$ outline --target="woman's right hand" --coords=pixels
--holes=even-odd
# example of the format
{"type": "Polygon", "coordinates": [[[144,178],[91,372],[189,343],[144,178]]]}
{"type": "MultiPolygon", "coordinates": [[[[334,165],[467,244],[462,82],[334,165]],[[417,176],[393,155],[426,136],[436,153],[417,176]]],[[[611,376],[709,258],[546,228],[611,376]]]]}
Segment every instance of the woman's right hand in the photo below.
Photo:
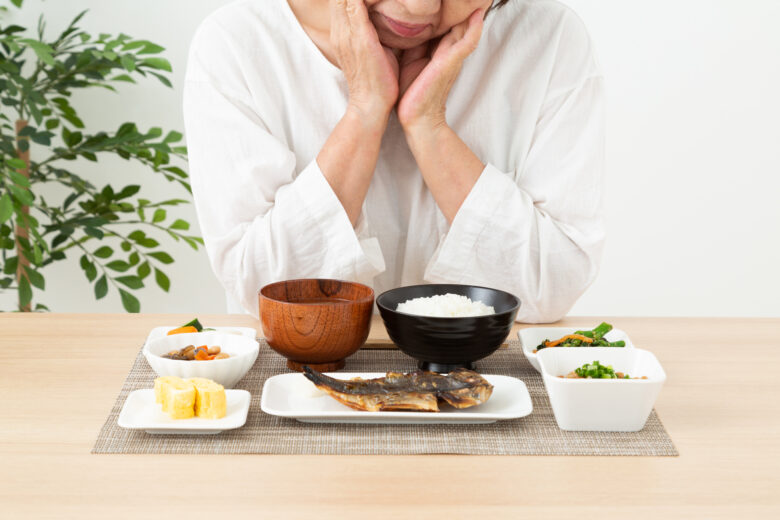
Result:
{"type": "Polygon", "coordinates": [[[367,9],[364,0],[330,0],[331,14],[331,25],[330,38],[340,67],[346,78],[349,90],[349,106],[363,117],[379,117],[385,121],[397,100],[399,92],[399,66],[398,61],[392,51],[381,44],[373,24],[369,20],[367,9]]]}

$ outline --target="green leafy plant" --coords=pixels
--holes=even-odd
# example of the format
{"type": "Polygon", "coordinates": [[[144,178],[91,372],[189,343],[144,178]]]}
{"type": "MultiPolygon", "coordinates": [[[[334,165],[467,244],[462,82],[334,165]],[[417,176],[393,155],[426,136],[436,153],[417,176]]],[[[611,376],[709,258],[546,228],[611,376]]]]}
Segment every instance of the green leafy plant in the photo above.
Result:
{"type": "MultiPolygon", "coordinates": [[[[157,285],[167,293],[171,283],[163,268],[175,261],[162,247],[161,240],[185,241],[196,251],[203,239],[185,233],[191,228],[186,220],[169,218],[166,208],[189,203],[188,174],[177,164],[184,164],[187,148],[176,144],[182,140],[182,133],[153,128],[143,132],[131,121],[113,131],[88,132],[70,100],[75,91],[97,87],[114,91],[117,83],[152,77],[169,87],[170,62],[158,55],[164,50],[161,46],[123,34],[94,36],[76,27],[86,10],[54,39],[46,39],[45,23],[42,15],[34,37],[27,35],[28,29],[0,21],[0,239],[0,292],[17,291],[19,311],[48,310],[41,302],[34,302],[34,291],[45,289],[45,267],[74,255],[81,255],[79,264],[97,299],[105,297],[111,289],[118,291],[125,310],[138,313],[141,304],[132,292],[143,287],[152,274],[157,285]],[[187,199],[175,198],[154,202],[140,197],[140,184],[97,186],[73,170],[79,159],[95,162],[110,154],[138,164],[139,168],[164,177],[188,192],[187,199]]],[[[19,8],[24,0],[10,0],[19,8]]]]}

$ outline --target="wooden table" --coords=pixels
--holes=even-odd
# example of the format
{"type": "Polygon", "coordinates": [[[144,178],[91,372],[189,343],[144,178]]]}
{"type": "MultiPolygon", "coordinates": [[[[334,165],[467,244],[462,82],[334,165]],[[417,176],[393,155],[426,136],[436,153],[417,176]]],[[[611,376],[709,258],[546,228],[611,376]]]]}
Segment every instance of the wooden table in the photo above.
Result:
{"type": "MultiPolygon", "coordinates": [[[[586,518],[598,515],[619,518],[780,518],[780,319],[708,319],[612,318],[612,324],[627,331],[638,346],[654,351],[669,376],[656,407],[680,453],[678,458],[626,457],[328,456],[236,456],[90,455],[90,450],[146,335],[153,326],[184,323],[192,316],[170,315],[4,314],[0,316],[0,518],[9,520],[41,518],[198,518],[388,518],[520,518],[519,510],[530,518],[586,518]]],[[[209,325],[259,326],[248,316],[200,316],[209,325]]],[[[598,318],[570,318],[561,324],[597,324],[598,318]]],[[[371,337],[379,339],[384,332],[380,324],[371,337]]]]}

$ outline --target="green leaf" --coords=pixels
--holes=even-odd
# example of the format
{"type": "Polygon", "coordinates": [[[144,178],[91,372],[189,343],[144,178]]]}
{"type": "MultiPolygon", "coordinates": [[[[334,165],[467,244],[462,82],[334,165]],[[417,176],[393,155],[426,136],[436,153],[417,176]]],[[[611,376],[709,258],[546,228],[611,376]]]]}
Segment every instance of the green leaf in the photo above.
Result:
{"type": "Polygon", "coordinates": [[[167,214],[166,210],[161,208],[157,208],[159,209],[156,209],[153,215],[152,221],[153,223],[157,223],[162,221],[166,219],[167,214]]]}
{"type": "Polygon", "coordinates": [[[46,121],[46,125],[47,130],[52,130],[58,127],[60,123],[60,119],[50,119],[46,121]]]}
{"type": "Polygon", "coordinates": [[[56,248],[60,245],[67,241],[69,237],[69,235],[64,233],[59,233],[52,241],[51,248],[56,248]]]}
{"type": "Polygon", "coordinates": [[[62,136],[64,142],[69,148],[73,148],[81,142],[83,138],[83,134],[77,131],[72,133],[67,127],[63,127],[62,136]]]}
{"type": "Polygon", "coordinates": [[[101,230],[97,228],[88,226],[83,229],[86,234],[90,236],[95,238],[100,239],[104,238],[104,232],[101,230]]]}
{"type": "Polygon", "coordinates": [[[20,8],[22,5],[23,0],[10,0],[12,1],[10,2],[18,8],[20,8]]]}
{"type": "Polygon", "coordinates": [[[170,280],[164,272],[160,270],[155,268],[155,278],[158,286],[166,292],[168,292],[170,287],[170,280]]]}
{"type": "Polygon", "coordinates": [[[42,254],[41,250],[37,241],[33,242],[33,251],[34,259],[33,257],[34,263],[35,265],[39,265],[43,262],[42,254]]]}
{"type": "Polygon", "coordinates": [[[25,206],[29,206],[34,203],[34,199],[32,194],[27,190],[23,188],[19,187],[15,185],[8,186],[11,193],[16,200],[21,204],[25,206]]]}
{"type": "Polygon", "coordinates": [[[108,287],[107,280],[105,274],[96,282],[94,290],[95,294],[95,298],[99,300],[106,296],[108,291],[108,287]]]}
{"type": "Polygon", "coordinates": [[[165,48],[161,46],[147,41],[143,41],[144,45],[142,50],[137,53],[140,54],[156,54],[161,52],[165,50],[165,48]]]}
{"type": "Polygon", "coordinates": [[[69,113],[63,112],[61,116],[77,128],[84,128],[85,126],[82,120],[77,116],[73,113],[69,113]]]}
{"type": "Polygon", "coordinates": [[[171,143],[180,141],[183,137],[183,136],[180,132],[176,131],[170,131],[166,136],[164,140],[162,141],[165,143],[171,143]]]}
{"type": "Polygon", "coordinates": [[[174,262],[174,260],[168,253],[160,251],[161,252],[153,252],[149,253],[149,255],[164,264],[170,264],[174,262]]]}
{"type": "Polygon", "coordinates": [[[97,270],[95,264],[88,259],[86,255],[82,255],[80,262],[81,268],[83,269],[88,280],[91,282],[96,278],[97,274],[97,270]]]}
{"type": "Polygon", "coordinates": [[[140,191],[140,185],[129,185],[125,187],[116,195],[115,199],[118,200],[124,199],[130,197],[134,195],[140,191]]]}
{"type": "Polygon", "coordinates": [[[140,303],[138,299],[130,293],[122,289],[119,289],[120,294],[123,306],[127,312],[134,313],[138,313],[140,310],[140,303]]]}
{"type": "Polygon", "coordinates": [[[25,272],[31,284],[35,287],[41,290],[45,290],[45,280],[43,276],[37,271],[30,267],[25,266],[25,272]]]}
{"type": "Polygon", "coordinates": [[[151,127],[145,136],[148,139],[154,139],[162,136],[162,129],[159,127],[151,127]]]}
{"type": "Polygon", "coordinates": [[[8,166],[12,168],[19,169],[23,169],[27,168],[27,165],[24,160],[17,158],[8,158],[4,160],[8,166]]]}
{"type": "Polygon", "coordinates": [[[145,279],[151,272],[151,268],[147,260],[140,265],[139,266],[137,270],[137,274],[141,279],[145,279]]]}
{"type": "Polygon", "coordinates": [[[21,128],[17,135],[20,137],[29,137],[33,135],[37,132],[37,128],[31,125],[28,125],[21,128]]]}
{"type": "Polygon", "coordinates": [[[50,66],[55,66],[55,62],[52,56],[54,51],[50,46],[43,42],[31,39],[19,39],[18,41],[26,44],[33,50],[39,59],[41,61],[50,66]]]}
{"type": "Polygon", "coordinates": [[[120,246],[123,251],[127,252],[131,250],[132,246],[129,242],[125,241],[123,241],[120,246]]]}
{"type": "Polygon", "coordinates": [[[190,226],[191,225],[187,222],[181,219],[177,219],[169,228],[170,229],[185,230],[189,230],[190,226]]]}
{"type": "Polygon", "coordinates": [[[133,252],[130,256],[129,254],[128,262],[130,266],[134,266],[138,264],[140,261],[140,256],[137,252],[133,252]]]}
{"type": "Polygon", "coordinates": [[[172,83],[164,76],[158,73],[154,72],[150,72],[150,74],[154,76],[163,84],[168,87],[172,87],[172,83]]]}
{"type": "Polygon", "coordinates": [[[29,282],[26,277],[22,276],[18,284],[18,291],[20,308],[27,306],[31,302],[32,298],[32,290],[29,282]]]}
{"type": "Polygon", "coordinates": [[[102,246],[94,252],[94,256],[95,256],[102,259],[108,258],[113,254],[113,250],[111,247],[107,246],[102,246]]]}
{"type": "Polygon", "coordinates": [[[139,289],[144,287],[143,281],[140,277],[136,276],[129,275],[127,276],[117,277],[115,280],[131,289],[139,289]]]}
{"type": "Polygon", "coordinates": [[[126,74],[121,74],[116,76],[109,78],[108,77],[109,81],[119,81],[131,83],[136,83],[136,81],[130,76],[126,74]]]}
{"type": "Polygon", "coordinates": [[[126,54],[122,56],[120,60],[122,65],[127,71],[131,72],[135,71],[136,66],[135,61],[132,56],[126,54]]]}
{"type": "Polygon", "coordinates": [[[12,200],[8,193],[5,193],[0,199],[0,224],[8,220],[13,214],[14,209],[12,200]]]}
{"type": "Polygon", "coordinates": [[[14,256],[7,259],[5,264],[3,268],[3,272],[7,275],[15,274],[18,264],[18,257],[14,256]]]}
{"type": "Polygon", "coordinates": [[[149,248],[153,248],[159,246],[159,242],[152,238],[146,237],[142,239],[137,241],[138,244],[143,247],[149,248]]]}
{"type": "Polygon", "coordinates": [[[32,141],[38,144],[49,146],[51,145],[51,136],[54,135],[50,132],[40,132],[31,136],[32,141]]]}
{"type": "Polygon", "coordinates": [[[164,171],[167,171],[172,173],[182,178],[186,178],[189,176],[188,175],[185,171],[178,167],[174,166],[171,166],[163,168],[164,171]]]}
{"type": "Polygon", "coordinates": [[[124,272],[130,269],[131,266],[126,262],[121,260],[115,260],[106,264],[107,268],[120,272],[124,272]]]}
{"type": "Polygon", "coordinates": [[[167,59],[159,57],[151,57],[143,60],[143,63],[155,69],[162,70],[169,72],[172,72],[172,67],[170,63],[167,59]]]}
{"type": "Polygon", "coordinates": [[[25,188],[30,188],[30,180],[25,176],[13,170],[8,173],[14,183],[25,188]]]}

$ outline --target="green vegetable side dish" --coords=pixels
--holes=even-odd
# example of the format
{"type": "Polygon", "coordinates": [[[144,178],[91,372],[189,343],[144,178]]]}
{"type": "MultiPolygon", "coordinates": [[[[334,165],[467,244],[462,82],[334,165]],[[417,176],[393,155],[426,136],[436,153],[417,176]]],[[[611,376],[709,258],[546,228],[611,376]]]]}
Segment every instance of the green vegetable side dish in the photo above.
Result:
{"type": "Polygon", "coordinates": [[[554,347],[625,347],[625,341],[621,340],[612,342],[602,338],[613,329],[612,325],[604,322],[592,330],[580,330],[554,341],[546,339],[538,346],[534,352],[547,348],[554,347]]]}
{"type": "Polygon", "coordinates": [[[193,327],[199,332],[203,331],[203,327],[202,325],[197,318],[196,318],[191,321],[181,326],[182,327],[192,326],[193,327]]]}
{"type": "Polygon", "coordinates": [[[587,363],[581,367],[576,369],[565,376],[558,376],[564,378],[591,379],[647,379],[646,375],[640,378],[632,378],[627,374],[620,372],[616,372],[611,365],[604,366],[597,360],[591,363],[587,363]]]}
{"type": "Polygon", "coordinates": [[[198,332],[203,332],[214,331],[217,329],[211,328],[204,328],[197,318],[196,318],[191,321],[181,326],[180,328],[190,326],[194,327],[198,332]]]}

